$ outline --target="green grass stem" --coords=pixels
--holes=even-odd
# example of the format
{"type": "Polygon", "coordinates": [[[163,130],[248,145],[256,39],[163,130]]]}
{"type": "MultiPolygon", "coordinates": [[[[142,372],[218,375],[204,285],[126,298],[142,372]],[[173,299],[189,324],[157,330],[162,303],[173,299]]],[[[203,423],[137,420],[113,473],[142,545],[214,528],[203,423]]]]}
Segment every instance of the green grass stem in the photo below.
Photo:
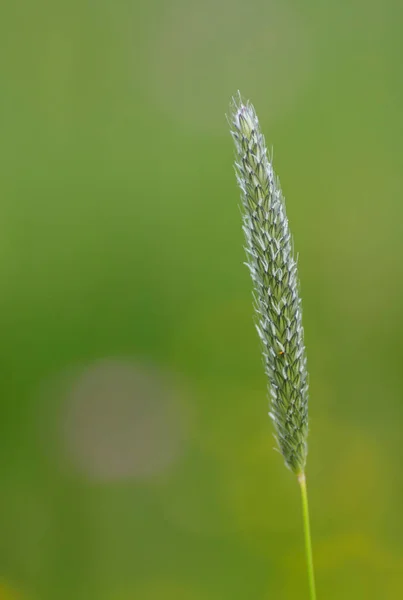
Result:
{"type": "Polygon", "coordinates": [[[311,539],[310,524],[308,500],[306,480],[305,474],[301,473],[298,477],[301,491],[302,507],[305,542],[308,577],[310,594],[310,600],[316,600],[316,591],[314,571],[312,547],[311,539]]]}

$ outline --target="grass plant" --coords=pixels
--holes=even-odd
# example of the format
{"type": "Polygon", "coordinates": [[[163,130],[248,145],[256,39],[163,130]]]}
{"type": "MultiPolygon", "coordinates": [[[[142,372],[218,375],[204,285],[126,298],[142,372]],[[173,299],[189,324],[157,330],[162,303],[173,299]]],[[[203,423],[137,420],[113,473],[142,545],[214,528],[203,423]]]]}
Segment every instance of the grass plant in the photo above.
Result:
{"type": "Polygon", "coordinates": [[[316,599],[305,469],[307,454],[308,420],[308,377],[300,295],[296,260],[286,212],[285,203],[279,180],[273,170],[272,157],[268,152],[255,110],[249,102],[243,102],[239,94],[232,102],[230,115],[228,119],[236,151],[235,167],[237,180],[241,193],[242,220],[246,243],[247,264],[252,278],[256,327],[262,346],[265,371],[269,381],[270,410],[269,414],[273,422],[278,446],[288,468],[297,476],[301,492],[310,599],[316,599]]]}

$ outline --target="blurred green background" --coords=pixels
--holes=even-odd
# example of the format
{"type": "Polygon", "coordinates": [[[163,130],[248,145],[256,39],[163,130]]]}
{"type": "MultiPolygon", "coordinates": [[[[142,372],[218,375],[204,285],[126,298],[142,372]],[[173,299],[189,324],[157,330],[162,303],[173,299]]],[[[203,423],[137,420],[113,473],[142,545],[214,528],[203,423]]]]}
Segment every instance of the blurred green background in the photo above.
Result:
{"type": "Polygon", "coordinates": [[[403,597],[402,445],[403,345],[403,139],[402,3],[398,0],[252,0],[160,1],[110,0],[57,2],[40,0],[3,3],[0,22],[0,309],[0,600],[275,600],[308,598],[298,485],[274,450],[259,345],[252,323],[251,286],[244,259],[232,145],[224,115],[237,88],[254,103],[275,158],[298,251],[311,386],[311,430],[308,475],[319,599],[395,599],[403,597]]]}

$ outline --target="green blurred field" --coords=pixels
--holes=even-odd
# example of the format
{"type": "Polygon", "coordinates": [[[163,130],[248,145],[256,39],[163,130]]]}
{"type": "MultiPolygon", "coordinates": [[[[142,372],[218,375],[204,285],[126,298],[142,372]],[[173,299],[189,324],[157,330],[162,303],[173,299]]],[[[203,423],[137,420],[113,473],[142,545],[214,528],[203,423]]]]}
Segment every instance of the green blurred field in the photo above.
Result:
{"type": "Polygon", "coordinates": [[[397,0],[345,0],[329,3],[292,0],[132,2],[125,0],[7,2],[0,14],[0,456],[0,600],[306,600],[307,592],[298,486],[274,448],[258,341],[252,325],[251,287],[244,259],[232,145],[225,118],[231,96],[239,89],[257,108],[282,183],[299,260],[311,387],[311,427],[308,475],[319,599],[395,600],[403,596],[402,441],[403,351],[403,93],[402,4],[397,0]]]}

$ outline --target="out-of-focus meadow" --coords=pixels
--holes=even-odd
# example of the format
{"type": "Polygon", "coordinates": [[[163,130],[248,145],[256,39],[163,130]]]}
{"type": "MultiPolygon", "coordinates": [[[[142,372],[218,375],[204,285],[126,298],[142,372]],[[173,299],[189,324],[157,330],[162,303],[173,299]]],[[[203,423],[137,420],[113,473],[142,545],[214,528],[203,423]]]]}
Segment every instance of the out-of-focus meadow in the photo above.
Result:
{"type": "Polygon", "coordinates": [[[311,387],[308,477],[319,599],[393,600],[403,597],[402,441],[403,363],[403,95],[402,3],[398,0],[343,0],[336,2],[285,0],[130,1],[118,0],[6,3],[0,22],[1,55],[0,130],[0,454],[0,600],[283,600],[308,598],[298,485],[274,447],[258,340],[252,322],[251,286],[244,259],[232,145],[225,117],[231,95],[238,89],[255,104],[282,183],[299,260],[311,387]]]}

